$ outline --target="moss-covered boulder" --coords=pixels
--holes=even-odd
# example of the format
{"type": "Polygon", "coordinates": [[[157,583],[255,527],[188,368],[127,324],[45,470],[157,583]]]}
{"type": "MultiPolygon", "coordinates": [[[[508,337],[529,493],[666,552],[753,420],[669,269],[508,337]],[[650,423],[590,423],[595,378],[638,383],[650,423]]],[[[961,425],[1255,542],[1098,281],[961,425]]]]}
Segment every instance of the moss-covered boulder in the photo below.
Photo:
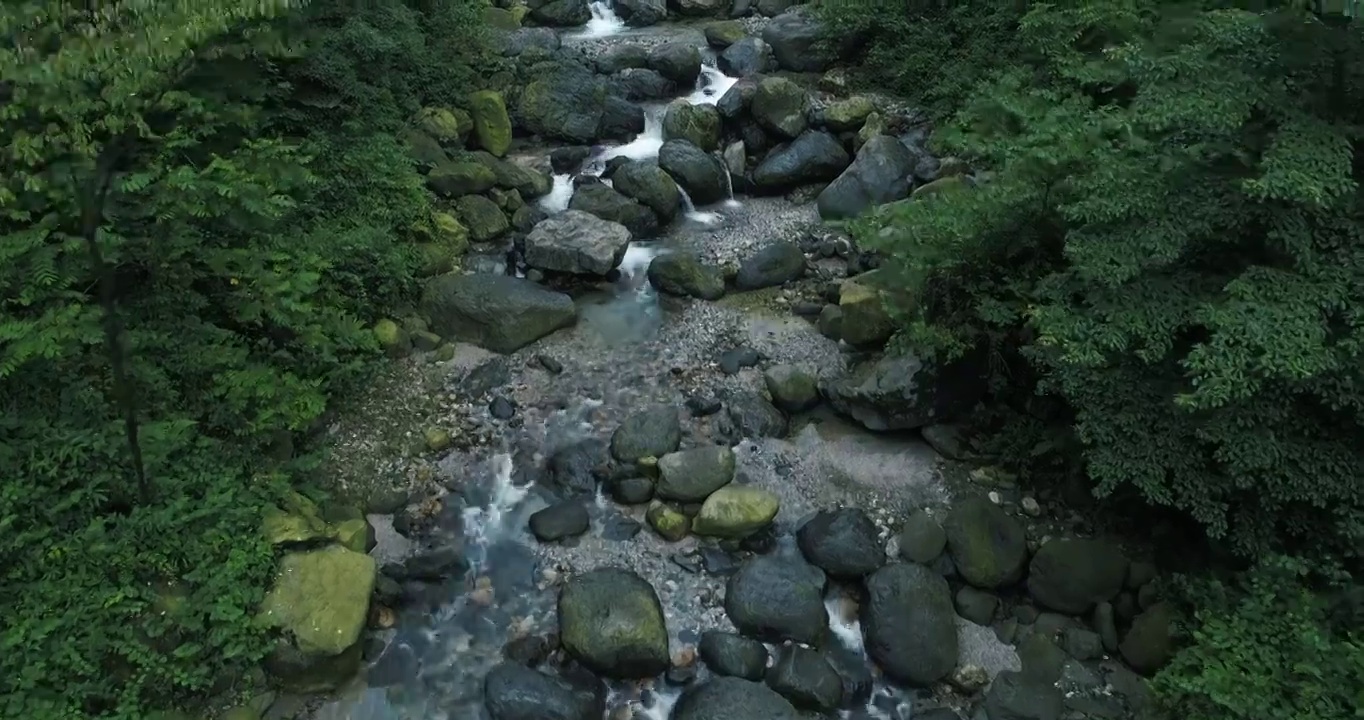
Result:
{"type": "Polygon", "coordinates": [[[469,98],[474,136],[480,147],[497,157],[505,156],[510,147],[512,139],[512,125],[502,93],[492,90],[483,90],[471,94],[469,98]]]}
{"type": "Polygon", "coordinates": [[[872,112],[865,119],[853,140],[854,150],[860,150],[862,146],[872,138],[880,135],[886,134],[886,124],[884,118],[877,112],[872,112]]]}
{"type": "Polygon", "coordinates": [[[875,110],[875,106],[870,98],[863,96],[856,96],[831,103],[824,111],[824,123],[831,131],[840,132],[856,130],[862,127],[868,118],[875,110]]]}
{"type": "Polygon", "coordinates": [[[722,487],[730,483],[734,476],[736,465],[735,455],[729,447],[718,445],[712,445],[665,454],[658,460],[659,477],[656,492],[659,497],[680,502],[700,502],[722,487]]]}
{"type": "Polygon", "coordinates": [[[970,187],[967,180],[962,174],[939,178],[916,188],[911,194],[911,198],[918,199],[929,197],[948,192],[957,192],[970,187]]]}
{"type": "Polygon", "coordinates": [[[425,444],[427,449],[432,452],[440,452],[445,450],[452,446],[453,442],[452,438],[449,432],[441,428],[433,427],[425,430],[423,435],[425,444]]]}
{"type": "Polygon", "coordinates": [[[471,238],[478,242],[486,242],[498,238],[510,229],[510,223],[501,209],[490,199],[481,195],[467,195],[455,201],[455,209],[461,221],[469,230],[471,238]]]}
{"type": "Polygon", "coordinates": [[[1027,559],[1026,531],[1019,522],[985,498],[973,497],[959,502],[948,513],[944,527],[947,538],[947,548],[962,578],[971,585],[985,589],[997,588],[1017,581],[1022,577],[1027,559]]]}
{"type": "Polygon", "coordinates": [[[704,35],[709,46],[721,50],[727,48],[746,36],[745,28],[742,22],[737,20],[728,20],[708,23],[704,28],[704,35]]]}
{"type": "Polygon", "coordinates": [[[633,572],[612,568],[603,568],[579,575],[566,583],[558,598],[558,615],[561,643],[568,652],[588,667],[605,676],[617,678],[650,678],[669,668],[668,633],[660,601],[651,585],[633,572]]]}
{"type": "Polygon", "coordinates": [[[428,280],[421,301],[421,310],[430,321],[432,330],[445,338],[471,342],[496,352],[509,353],[576,321],[577,311],[572,299],[563,293],[555,292],[527,280],[499,275],[445,275],[428,280]]]}
{"type": "Polygon", "coordinates": [[[801,367],[784,363],[769,368],[764,373],[765,383],[774,405],[787,412],[798,412],[808,409],[819,402],[818,378],[811,372],[801,367]]]}
{"type": "Polygon", "coordinates": [[[520,29],[522,17],[510,9],[489,6],[484,8],[483,17],[486,25],[497,30],[512,31],[520,29]]]}
{"type": "Polygon", "coordinates": [[[780,499],[776,494],[768,490],[751,486],[729,485],[719,489],[707,497],[692,524],[692,533],[700,535],[731,539],[743,539],[769,526],[780,510],[780,499]]]}
{"type": "Polygon", "coordinates": [[[284,500],[281,507],[269,507],[262,518],[262,531],[266,541],[275,546],[303,545],[317,542],[329,538],[329,528],[316,504],[299,493],[291,492],[284,500]]]}
{"type": "Polygon", "coordinates": [[[491,152],[479,151],[469,155],[473,160],[483,165],[493,172],[495,180],[495,187],[510,190],[515,190],[524,198],[534,199],[550,193],[553,179],[547,174],[521,164],[494,156],[491,152]]]}
{"type": "Polygon", "coordinates": [[[840,286],[839,306],[842,311],[841,339],[858,348],[877,348],[885,344],[896,329],[887,307],[889,296],[887,288],[892,282],[890,275],[882,270],[874,270],[844,281],[840,286]]]}
{"type": "Polygon", "coordinates": [[[648,278],[652,285],[661,292],[671,295],[692,297],[705,300],[718,300],[725,295],[725,285],[722,272],[718,266],[705,264],[694,254],[683,252],[675,252],[653,259],[647,271],[648,278]]]}
{"type": "Polygon", "coordinates": [[[407,146],[409,156],[418,167],[425,171],[449,162],[448,154],[434,138],[415,128],[406,128],[400,132],[400,138],[407,146]]]}
{"type": "Polygon", "coordinates": [[[347,549],[359,553],[368,553],[375,545],[376,541],[375,530],[364,517],[341,521],[333,526],[332,534],[338,544],[347,549]]]}
{"type": "Polygon", "coordinates": [[[287,688],[301,692],[326,690],[339,686],[358,670],[360,661],[360,636],[365,624],[377,573],[376,563],[370,556],[335,545],[320,549],[286,554],[281,560],[275,580],[262,605],[259,622],[284,633],[266,662],[266,668],[287,688]]]}
{"type": "Polygon", "coordinates": [[[691,519],[675,507],[656,500],[649,505],[646,511],[646,520],[660,537],[670,542],[676,542],[682,540],[691,530],[691,519]]]}
{"type": "Polygon", "coordinates": [[[497,184],[497,175],[484,164],[472,161],[452,161],[434,167],[427,176],[426,181],[428,187],[437,194],[444,197],[457,197],[485,192],[497,184]]]}
{"type": "Polygon", "coordinates": [[[664,140],[680,139],[687,140],[707,153],[718,149],[721,131],[721,118],[715,106],[708,104],[692,104],[684,100],[675,100],[667,106],[662,125],[664,140]]]}
{"type": "Polygon", "coordinates": [[[751,111],[758,124],[768,131],[782,138],[789,139],[795,138],[805,131],[807,124],[806,112],[807,106],[807,97],[804,89],[793,81],[782,77],[768,77],[759,81],[752,100],[751,111]]]}
{"type": "Polygon", "coordinates": [[[459,147],[463,145],[467,136],[474,126],[472,119],[468,113],[459,109],[429,107],[421,110],[417,115],[414,121],[415,126],[442,145],[449,147],[459,147]]]}
{"type": "Polygon", "coordinates": [[[404,357],[411,352],[411,344],[410,335],[395,322],[389,319],[382,319],[375,324],[373,331],[376,339],[380,346],[389,357],[404,357]]]}

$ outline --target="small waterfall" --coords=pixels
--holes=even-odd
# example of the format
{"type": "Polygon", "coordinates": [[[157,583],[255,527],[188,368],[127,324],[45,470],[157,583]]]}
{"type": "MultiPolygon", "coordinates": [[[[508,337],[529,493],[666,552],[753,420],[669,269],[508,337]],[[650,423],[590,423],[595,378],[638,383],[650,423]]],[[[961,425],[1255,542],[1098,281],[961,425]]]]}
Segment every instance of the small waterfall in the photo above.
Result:
{"type": "Polygon", "coordinates": [[[540,205],[547,213],[552,214],[568,209],[574,190],[572,174],[559,174],[553,176],[553,184],[550,193],[540,199],[540,205]]]}
{"type": "Polygon", "coordinates": [[[739,79],[725,75],[716,66],[707,63],[702,65],[701,72],[698,77],[695,90],[688,98],[688,102],[695,105],[708,104],[713,105],[717,104],[719,100],[739,79]]]}
{"type": "Polygon", "coordinates": [[[652,260],[660,254],[661,250],[655,244],[639,242],[632,242],[628,247],[624,256],[618,268],[621,274],[621,283],[628,289],[632,289],[643,296],[652,295],[652,287],[647,280],[647,272],[652,260]]]}
{"type": "Polygon", "coordinates": [[[684,211],[684,215],[687,219],[707,225],[712,225],[718,223],[723,218],[720,214],[713,212],[701,211],[696,208],[692,199],[682,186],[678,183],[677,187],[680,194],[684,211]]]}
{"type": "Polygon", "coordinates": [[[727,198],[725,202],[725,207],[738,207],[742,204],[735,198],[731,171],[727,163],[723,162],[721,164],[724,170],[726,185],[727,198]]]}
{"type": "Polygon", "coordinates": [[[575,34],[574,37],[582,39],[597,39],[609,37],[623,32],[626,27],[625,22],[616,15],[610,2],[602,0],[597,0],[589,4],[591,18],[581,32],[575,34]]]}
{"type": "Polygon", "coordinates": [[[666,107],[662,105],[645,106],[645,127],[643,132],[638,135],[629,143],[604,149],[586,163],[583,172],[599,176],[605,169],[606,162],[614,158],[623,157],[633,160],[646,160],[656,158],[664,142],[663,135],[663,115],[666,107]]]}
{"type": "Polygon", "coordinates": [[[865,657],[864,641],[859,621],[855,614],[850,618],[846,617],[844,611],[846,599],[841,593],[836,593],[825,599],[825,605],[829,620],[829,626],[833,634],[843,646],[861,656],[865,657]]]}
{"type": "Polygon", "coordinates": [[[528,496],[529,488],[516,486],[512,481],[513,463],[510,455],[503,453],[494,456],[491,461],[494,475],[487,505],[483,507],[473,507],[465,509],[463,517],[465,534],[468,541],[470,565],[477,570],[486,560],[487,548],[502,537],[509,529],[507,521],[512,512],[528,496]]]}

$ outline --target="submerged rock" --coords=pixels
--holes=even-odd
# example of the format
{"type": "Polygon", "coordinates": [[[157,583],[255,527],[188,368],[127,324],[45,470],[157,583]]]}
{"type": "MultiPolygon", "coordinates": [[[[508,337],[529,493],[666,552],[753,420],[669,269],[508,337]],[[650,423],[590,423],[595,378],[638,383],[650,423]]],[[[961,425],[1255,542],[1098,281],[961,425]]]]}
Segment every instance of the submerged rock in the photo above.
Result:
{"type": "Polygon", "coordinates": [[[694,686],[683,693],[674,707],[670,720],[777,720],[800,720],[797,711],[786,699],[765,685],[733,677],[719,677],[694,686]]]}
{"type": "Polygon", "coordinates": [[[634,572],[613,568],[604,568],[585,573],[569,580],[560,593],[558,607],[561,641],[565,649],[589,668],[605,676],[617,678],[645,678],[657,675],[669,667],[668,634],[662,607],[652,586],[634,572]]]}
{"type": "Polygon", "coordinates": [[[576,688],[564,680],[515,663],[502,663],[491,670],[485,678],[484,685],[485,703],[492,720],[597,720],[602,714],[597,708],[602,701],[588,689],[576,688]]]}

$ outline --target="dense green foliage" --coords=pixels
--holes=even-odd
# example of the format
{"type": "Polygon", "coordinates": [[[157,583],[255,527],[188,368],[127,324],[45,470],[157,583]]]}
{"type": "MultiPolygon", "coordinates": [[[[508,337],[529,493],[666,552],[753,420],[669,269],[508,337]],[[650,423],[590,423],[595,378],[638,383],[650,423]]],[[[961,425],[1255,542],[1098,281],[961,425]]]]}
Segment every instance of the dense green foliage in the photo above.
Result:
{"type": "Polygon", "coordinates": [[[86,6],[40,2],[5,3],[0,14],[0,122],[0,500],[0,717],[147,717],[148,708],[194,700],[261,657],[267,639],[251,619],[273,569],[272,553],[259,534],[261,515],[299,468],[288,447],[319,418],[331,396],[363,377],[377,347],[368,323],[409,295],[418,258],[409,241],[431,213],[422,183],[395,131],[427,100],[448,101],[469,91],[479,46],[478,3],[409,4],[401,2],[201,0],[193,3],[118,2],[86,6]]]}
{"type": "MultiPolygon", "coordinates": [[[[894,204],[853,228],[863,243],[886,252],[912,294],[897,342],[920,353],[951,357],[981,346],[989,347],[996,409],[1018,470],[1035,480],[1055,469],[1079,469],[1099,496],[1178,511],[1197,521],[1215,544],[1246,558],[1308,557],[1302,573],[1260,568],[1230,586],[1195,584],[1192,644],[1165,673],[1158,685],[1185,716],[1212,719],[1278,716],[1330,718],[1355,716],[1364,661],[1349,625],[1329,622],[1323,609],[1331,587],[1359,574],[1364,535],[1364,235],[1359,139],[1364,120],[1364,31],[1357,22],[1314,16],[1303,3],[1159,2],[1152,0],[1107,0],[1008,6],[911,7],[895,22],[954,46],[935,62],[887,34],[871,43],[870,74],[918,84],[918,96],[933,104],[961,94],[961,59],[996,51],[991,33],[974,49],[971,27],[1017,27],[1016,46],[993,62],[957,113],[934,134],[939,151],[965,158],[983,172],[958,190],[894,204]]],[[[884,6],[861,21],[831,13],[836,28],[857,30],[893,11],[884,6]]]]}

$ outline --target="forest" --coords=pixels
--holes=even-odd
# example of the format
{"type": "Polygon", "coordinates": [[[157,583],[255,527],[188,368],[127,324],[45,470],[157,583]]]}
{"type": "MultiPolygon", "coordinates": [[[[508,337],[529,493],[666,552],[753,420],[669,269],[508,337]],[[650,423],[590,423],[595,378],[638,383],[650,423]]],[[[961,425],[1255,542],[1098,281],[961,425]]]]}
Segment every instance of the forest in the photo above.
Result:
{"type": "MultiPolygon", "coordinates": [[[[933,118],[935,148],[988,171],[988,182],[881,208],[850,223],[859,244],[880,251],[912,299],[897,311],[899,346],[951,358],[984,347],[991,358],[990,412],[974,420],[1025,484],[1080,484],[1105,513],[1130,518],[1130,532],[1168,547],[1182,574],[1182,649],[1151,684],[1174,717],[1203,720],[1364,718],[1364,374],[1364,154],[1364,36],[1347,3],[1109,0],[995,3],[978,0],[823,0],[819,11],[834,41],[859,37],[856,78],[865,88],[909,98],[933,118]]],[[[263,512],[309,481],[319,462],[313,439],[336,406],[386,362],[373,325],[409,306],[448,243],[402,132],[425,106],[465,108],[502,65],[489,43],[482,0],[215,0],[73,4],[25,0],[0,6],[0,282],[0,676],[0,718],[138,720],[251,689],[253,670],[269,650],[269,630],[252,621],[276,565],[260,529],[263,512]]]]}

